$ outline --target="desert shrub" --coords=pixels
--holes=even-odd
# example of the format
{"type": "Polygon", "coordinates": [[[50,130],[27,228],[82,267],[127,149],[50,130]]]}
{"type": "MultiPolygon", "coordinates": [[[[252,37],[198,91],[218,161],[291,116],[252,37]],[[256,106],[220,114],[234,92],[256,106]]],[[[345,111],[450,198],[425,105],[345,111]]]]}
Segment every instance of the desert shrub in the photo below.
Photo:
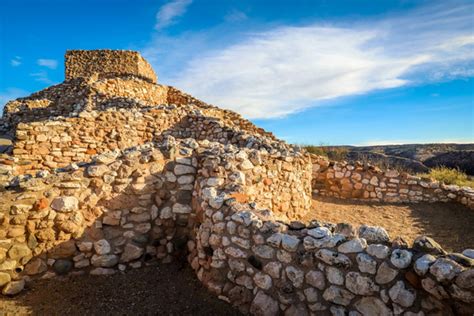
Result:
{"type": "Polygon", "coordinates": [[[319,146],[310,145],[306,145],[304,146],[303,146],[309,153],[321,156],[323,156],[327,157],[327,153],[324,149],[323,147],[319,146]]]}
{"type": "Polygon", "coordinates": [[[303,145],[304,148],[310,153],[315,154],[321,156],[327,157],[332,160],[341,161],[347,159],[348,149],[343,147],[338,147],[321,144],[320,146],[310,145],[303,145]]]}
{"type": "Polygon", "coordinates": [[[429,173],[420,175],[420,176],[429,177],[449,185],[454,184],[452,185],[465,186],[474,187],[474,180],[462,171],[460,169],[454,168],[440,167],[436,167],[431,169],[429,173]]]}

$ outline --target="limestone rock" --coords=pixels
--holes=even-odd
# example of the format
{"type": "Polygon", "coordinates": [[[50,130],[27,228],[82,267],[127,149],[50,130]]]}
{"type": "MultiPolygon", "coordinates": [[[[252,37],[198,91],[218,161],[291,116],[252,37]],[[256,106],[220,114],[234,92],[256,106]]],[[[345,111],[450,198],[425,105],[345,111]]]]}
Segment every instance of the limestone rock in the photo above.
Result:
{"type": "Polygon", "coordinates": [[[280,247],[283,235],[284,234],[279,233],[275,233],[266,239],[266,242],[270,245],[276,248],[278,248],[280,247]]]}
{"type": "Polygon", "coordinates": [[[379,259],[383,259],[387,258],[390,253],[390,248],[384,245],[380,244],[369,244],[367,248],[367,253],[379,259]]]}
{"type": "Polygon", "coordinates": [[[357,253],[363,251],[367,246],[367,242],[363,239],[357,238],[355,238],[342,244],[338,246],[338,251],[342,253],[357,253]]]}
{"type": "Polygon", "coordinates": [[[413,249],[424,253],[435,255],[442,255],[446,254],[446,251],[435,241],[431,238],[426,236],[418,236],[413,243],[413,249]]]}
{"type": "Polygon", "coordinates": [[[389,316],[393,315],[389,308],[379,299],[375,297],[363,297],[354,304],[355,308],[361,313],[365,316],[389,316]]]}
{"type": "Polygon", "coordinates": [[[110,152],[103,153],[99,155],[96,155],[93,160],[98,163],[102,164],[106,164],[106,165],[110,164],[116,160],[119,155],[119,152],[117,151],[108,151],[110,152]]]}
{"type": "Polygon", "coordinates": [[[330,265],[334,265],[340,267],[350,267],[352,264],[351,260],[345,255],[337,252],[326,249],[321,249],[315,254],[316,258],[317,258],[330,265]]]}
{"type": "Polygon", "coordinates": [[[416,293],[412,290],[406,288],[404,282],[402,281],[397,281],[393,287],[389,289],[389,295],[392,301],[404,307],[410,307],[412,306],[414,302],[416,297],[416,293]]]}
{"type": "Polygon", "coordinates": [[[391,282],[398,275],[398,271],[394,269],[393,269],[385,262],[383,262],[379,267],[376,274],[375,281],[379,284],[386,284],[391,282]]]}
{"type": "Polygon", "coordinates": [[[300,242],[300,241],[296,236],[286,235],[288,234],[283,234],[282,237],[281,242],[283,249],[292,252],[296,251],[300,242]]]}
{"type": "Polygon", "coordinates": [[[107,254],[111,252],[111,247],[108,241],[104,239],[102,239],[94,243],[94,248],[96,253],[100,255],[104,255],[107,254]]]}
{"type": "Polygon", "coordinates": [[[343,285],[344,283],[344,276],[343,272],[339,269],[334,267],[328,266],[325,271],[326,271],[326,276],[329,282],[336,285],[343,285]]]}
{"type": "Polygon", "coordinates": [[[270,262],[268,263],[263,267],[263,271],[270,275],[272,277],[278,279],[280,278],[280,272],[282,268],[282,264],[279,262],[273,261],[275,262],[270,262]]]}
{"type": "Polygon", "coordinates": [[[78,209],[79,202],[77,198],[73,196],[61,196],[63,197],[58,197],[53,200],[51,205],[52,206],[50,207],[59,212],[70,212],[74,211],[78,209]]]}
{"type": "Polygon", "coordinates": [[[47,271],[47,269],[48,269],[46,264],[42,259],[38,258],[34,258],[27,263],[24,270],[27,275],[34,275],[42,273],[47,271]]]}
{"type": "Polygon", "coordinates": [[[308,302],[313,303],[318,301],[318,291],[314,288],[310,287],[304,290],[304,294],[308,302]]]}
{"type": "Polygon", "coordinates": [[[285,271],[288,278],[296,288],[300,288],[302,286],[304,278],[304,272],[301,270],[292,266],[287,266],[289,267],[286,267],[285,271]]]}
{"type": "Polygon", "coordinates": [[[305,279],[306,283],[312,286],[321,290],[325,289],[325,279],[324,274],[320,271],[319,271],[312,270],[307,273],[306,272],[305,279]]]}
{"type": "Polygon", "coordinates": [[[326,237],[331,235],[331,233],[329,229],[325,227],[318,227],[308,230],[308,235],[314,238],[318,239],[326,237]]]}
{"type": "Polygon", "coordinates": [[[385,243],[389,241],[389,236],[385,229],[381,227],[376,226],[372,226],[362,225],[359,229],[359,236],[360,238],[364,238],[367,242],[368,243],[385,243]]]}
{"type": "Polygon", "coordinates": [[[277,302],[273,298],[266,294],[262,291],[259,291],[255,297],[251,304],[250,311],[251,315],[262,316],[272,316],[277,315],[279,310],[279,306],[277,302]]]}
{"type": "Polygon", "coordinates": [[[458,275],[455,282],[460,288],[474,290],[474,269],[470,269],[464,271],[458,275]]]}
{"type": "Polygon", "coordinates": [[[23,289],[25,285],[25,281],[26,280],[22,279],[17,281],[12,281],[5,286],[2,291],[2,294],[5,295],[11,295],[9,296],[15,295],[21,292],[23,289]]]}
{"type": "Polygon", "coordinates": [[[439,282],[447,281],[451,280],[461,273],[463,269],[460,265],[453,261],[445,258],[439,258],[431,266],[429,270],[432,275],[436,277],[439,282]]]}
{"type": "Polygon", "coordinates": [[[350,292],[340,287],[339,287],[332,285],[330,287],[325,290],[323,294],[323,298],[327,301],[340,305],[346,306],[349,305],[352,300],[355,296],[350,292]]]}
{"type": "Polygon", "coordinates": [[[237,248],[233,247],[229,247],[225,249],[225,253],[234,258],[246,258],[247,256],[245,252],[237,248]]]}
{"type": "Polygon", "coordinates": [[[177,203],[173,205],[172,209],[173,213],[180,214],[187,214],[191,213],[192,210],[190,206],[189,205],[179,204],[181,203],[177,203]]]}
{"type": "Polygon", "coordinates": [[[96,267],[105,267],[107,268],[115,266],[118,262],[119,261],[118,256],[111,254],[106,254],[102,255],[93,255],[91,259],[91,264],[96,267]]]}
{"type": "Polygon", "coordinates": [[[463,251],[463,255],[464,255],[472,259],[474,259],[474,249],[466,249],[463,251]]]}
{"type": "Polygon", "coordinates": [[[430,254],[426,254],[416,260],[413,268],[416,273],[420,276],[424,276],[428,271],[430,267],[436,260],[436,258],[430,254]]]}
{"type": "Polygon", "coordinates": [[[9,258],[13,260],[19,260],[24,257],[27,256],[31,255],[31,251],[26,244],[15,244],[9,249],[8,254],[9,258]]]}
{"type": "Polygon", "coordinates": [[[267,290],[272,286],[272,280],[270,276],[260,272],[259,272],[254,275],[253,279],[256,285],[260,288],[267,290]]]}
{"type": "Polygon", "coordinates": [[[186,165],[178,164],[174,167],[174,174],[178,176],[186,174],[194,174],[196,171],[194,167],[186,165]]]}
{"type": "Polygon", "coordinates": [[[402,269],[406,268],[410,265],[412,258],[412,254],[410,251],[401,249],[396,249],[392,252],[391,259],[391,263],[396,267],[400,269],[402,269]]]}
{"type": "Polygon", "coordinates": [[[109,168],[105,165],[92,165],[87,168],[87,175],[90,177],[102,177],[105,173],[109,172],[109,168]]]}
{"type": "Polygon", "coordinates": [[[0,272],[0,288],[6,284],[11,281],[11,277],[10,274],[4,272],[0,272]]]}
{"type": "Polygon", "coordinates": [[[252,251],[258,256],[265,259],[271,259],[274,257],[274,253],[275,253],[274,249],[269,246],[265,245],[257,245],[252,247],[252,251]]]}
{"type": "Polygon", "coordinates": [[[439,300],[441,300],[449,298],[449,295],[442,285],[439,284],[435,281],[428,277],[422,280],[421,283],[423,289],[439,300]]]}
{"type": "Polygon", "coordinates": [[[121,256],[120,259],[121,262],[129,262],[133,260],[135,260],[139,258],[143,255],[144,251],[144,249],[138,246],[131,243],[127,243],[121,256]]]}
{"type": "Polygon", "coordinates": [[[358,262],[358,267],[360,271],[365,273],[374,274],[376,273],[377,263],[372,257],[364,253],[359,253],[356,258],[357,264],[358,262]]]}
{"type": "Polygon", "coordinates": [[[379,287],[368,277],[363,276],[359,273],[355,272],[349,272],[346,276],[345,282],[346,288],[350,290],[353,293],[359,295],[371,295],[375,292],[379,291],[379,287]]]}

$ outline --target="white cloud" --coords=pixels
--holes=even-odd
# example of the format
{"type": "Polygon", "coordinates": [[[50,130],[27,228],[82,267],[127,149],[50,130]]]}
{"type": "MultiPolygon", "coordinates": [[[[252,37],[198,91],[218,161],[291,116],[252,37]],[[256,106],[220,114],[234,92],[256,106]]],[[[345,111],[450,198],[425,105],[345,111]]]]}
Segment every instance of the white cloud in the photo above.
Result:
{"type": "Polygon", "coordinates": [[[27,91],[21,89],[15,88],[7,88],[6,90],[2,91],[0,91],[0,110],[3,110],[4,105],[9,101],[13,100],[17,98],[25,96],[29,94],[27,91]]]}
{"type": "MultiPolygon", "coordinates": [[[[145,49],[147,56],[151,56],[158,51],[163,58],[157,63],[174,64],[182,67],[173,69],[175,74],[170,83],[208,102],[234,110],[250,118],[267,118],[283,116],[313,106],[321,105],[324,100],[430,81],[437,81],[474,75],[474,36],[472,32],[471,13],[474,9],[474,3],[461,6],[438,5],[413,11],[403,16],[393,16],[371,21],[356,21],[342,25],[317,23],[305,26],[281,26],[268,30],[245,35],[239,42],[216,48],[213,39],[199,34],[195,35],[200,48],[182,46],[190,52],[180,52],[181,57],[174,55],[175,51],[160,45],[166,41],[155,41],[145,49]]],[[[188,34],[169,46],[176,48],[194,37],[188,34]]]]}
{"type": "Polygon", "coordinates": [[[15,56],[15,58],[13,58],[10,62],[11,66],[14,67],[20,66],[22,64],[21,57],[19,56],[15,56]]]}
{"type": "Polygon", "coordinates": [[[35,80],[36,81],[44,83],[50,85],[54,83],[50,78],[49,80],[48,73],[45,71],[41,71],[34,73],[30,73],[30,76],[34,78],[35,80]]]}
{"type": "Polygon", "coordinates": [[[177,18],[181,16],[186,12],[187,8],[192,2],[192,0],[174,0],[167,3],[160,8],[156,15],[156,20],[155,29],[158,30],[163,29],[175,23],[177,18]]]}
{"type": "Polygon", "coordinates": [[[38,65],[52,69],[56,69],[58,65],[58,64],[57,60],[51,59],[38,59],[37,62],[38,65]]]}

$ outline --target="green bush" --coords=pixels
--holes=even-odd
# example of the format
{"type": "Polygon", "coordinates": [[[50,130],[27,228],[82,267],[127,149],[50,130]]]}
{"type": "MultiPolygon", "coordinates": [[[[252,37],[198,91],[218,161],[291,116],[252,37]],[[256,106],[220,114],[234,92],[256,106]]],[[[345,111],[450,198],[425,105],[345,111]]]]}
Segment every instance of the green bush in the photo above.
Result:
{"type": "Polygon", "coordinates": [[[431,169],[429,173],[420,175],[422,176],[426,176],[444,183],[449,185],[453,185],[464,186],[474,187],[474,181],[469,176],[459,169],[455,169],[444,167],[436,167],[431,169]]]}

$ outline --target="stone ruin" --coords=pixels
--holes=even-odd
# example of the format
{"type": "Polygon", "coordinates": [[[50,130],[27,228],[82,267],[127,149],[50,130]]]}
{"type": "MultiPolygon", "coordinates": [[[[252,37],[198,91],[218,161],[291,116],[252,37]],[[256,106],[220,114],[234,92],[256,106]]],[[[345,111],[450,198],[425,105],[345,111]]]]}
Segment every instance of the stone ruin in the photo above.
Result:
{"type": "Polygon", "coordinates": [[[13,137],[12,146],[0,156],[0,286],[4,295],[15,295],[34,279],[76,274],[109,275],[149,265],[186,260],[204,285],[219,298],[236,306],[241,312],[257,315],[437,315],[472,314],[474,310],[474,250],[449,254],[430,238],[421,235],[411,246],[398,239],[391,240],[384,228],[364,225],[356,229],[347,224],[322,223],[316,220],[304,224],[297,220],[310,211],[312,191],[322,195],[395,202],[455,201],[473,208],[474,191],[369,166],[331,162],[287,144],[233,112],[207,104],[170,86],[158,84],[152,67],[137,52],[101,50],[97,51],[67,51],[66,56],[66,81],[6,104],[0,125],[4,134],[13,137]]]}

